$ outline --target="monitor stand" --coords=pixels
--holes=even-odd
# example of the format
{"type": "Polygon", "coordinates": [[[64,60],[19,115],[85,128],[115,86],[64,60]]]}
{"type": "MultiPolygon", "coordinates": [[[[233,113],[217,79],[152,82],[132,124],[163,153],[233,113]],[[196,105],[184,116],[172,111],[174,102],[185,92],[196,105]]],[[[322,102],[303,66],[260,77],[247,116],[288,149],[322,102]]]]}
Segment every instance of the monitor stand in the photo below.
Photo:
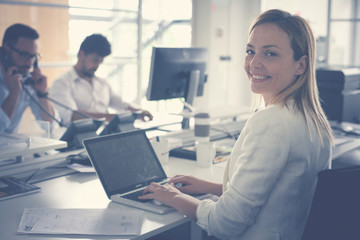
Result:
{"type": "MultiPolygon", "coordinates": [[[[200,77],[200,71],[198,70],[194,70],[190,72],[189,80],[189,84],[187,94],[185,98],[185,103],[184,105],[183,112],[188,113],[192,111],[191,107],[197,94],[197,90],[199,85],[200,77]]],[[[190,121],[189,117],[183,117],[182,125],[182,129],[189,129],[189,123],[190,121]]]]}

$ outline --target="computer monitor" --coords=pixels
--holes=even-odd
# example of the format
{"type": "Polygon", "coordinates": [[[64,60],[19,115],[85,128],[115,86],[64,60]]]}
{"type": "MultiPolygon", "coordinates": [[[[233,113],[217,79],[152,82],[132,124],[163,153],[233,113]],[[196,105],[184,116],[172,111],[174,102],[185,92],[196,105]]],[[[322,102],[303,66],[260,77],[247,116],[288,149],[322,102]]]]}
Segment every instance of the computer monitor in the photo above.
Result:
{"type": "Polygon", "coordinates": [[[75,149],[79,149],[83,147],[82,142],[82,140],[88,138],[96,137],[98,136],[96,132],[97,132],[98,128],[104,123],[104,120],[99,120],[88,118],[86,119],[82,119],[74,121],[72,123],[67,129],[60,139],[60,140],[65,141],[69,144],[67,148],[59,149],[61,151],[66,151],[75,149]]]}
{"type": "Polygon", "coordinates": [[[184,98],[188,104],[192,105],[195,97],[203,95],[204,87],[206,80],[206,66],[208,59],[208,53],[206,48],[171,48],[153,47],[149,82],[147,94],[147,98],[149,101],[156,100],[162,100],[176,98],[184,98]]]}
{"type": "MultiPolygon", "coordinates": [[[[153,47],[149,81],[147,94],[147,98],[149,101],[156,100],[163,100],[177,98],[185,98],[184,110],[189,112],[191,110],[189,106],[193,105],[194,100],[196,96],[202,96],[204,91],[204,85],[207,80],[207,75],[205,74],[208,57],[208,51],[204,48],[173,48],[153,47]]],[[[189,128],[189,118],[183,117],[182,128],[189,128]]]]}

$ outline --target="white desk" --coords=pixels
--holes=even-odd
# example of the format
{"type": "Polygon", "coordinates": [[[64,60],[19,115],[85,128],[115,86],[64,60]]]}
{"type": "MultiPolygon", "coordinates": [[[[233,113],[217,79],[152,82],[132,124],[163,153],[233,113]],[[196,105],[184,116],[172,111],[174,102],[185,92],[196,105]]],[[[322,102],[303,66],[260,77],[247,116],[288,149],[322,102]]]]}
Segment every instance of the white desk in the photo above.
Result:
{"type": "Polygon", "coordinates": [[[1,154],[0,159],[0,160],[5,159],[14,158],[18,156],[28,155],[30,154],[44,152],[50,150],[67,147],[67,143],[64,141],[56,140],[48,138],[36,137],[30,137],[29,139],[29,143],[28,145],[24,143],[23,145],[16,144],[12,145],[1,146],[0,149],[1,154]]]}
{"type": "MultiPolygon", "coordinates": [[[[0,239],[13,240],[34,239],[38,240],[45,239],[60,240],[79,239],[79,236],[46,235],[17,235],[16,233],[22,214],[24,208],[32,208],[36,207],[49,208],[106,208],[135,209],[126,206],[111,202],[107,197],[97,177],[94,173],[78,173],[53,179],[36,184],[42,188],[42,192],[3,201],[0,201],[0,239]]],[[[160,215],[148,212],[145,212],[141,235],[124,237],[93,236],[81,237],[81,239],[145,239],[156,235],[191,221],[175,211],[165,215],[160,215]]],[[[209,168],[199,168],[194,161],[171,158],[168,163],[164,165],[164,169],[169,177],[179,174],[183,174],[192,175],[201,178],[220,183],[222,182],[226,162],[213,165],[209,168]]],[[[349,146],[344,144],[341,149],[334,149],[335,158],[345,153],[360,146],[360,139],[356,141],[349,146]]]]}
{"type": "Polygon", "coordinates": [[[340,157],[347,153],[356,149],[360,147],[360,139],[350,139],[352,140],[343,144],[341,144],[337,146],[333,149],[332,156],[333,161],[335,161],[340,157]]]}
{"type": "MultiPolygon", "coordinates": [[[[8,240],[39,239],[65,240],[72,239],[79,239],[75,236],[47,235],[17,235],[16,233],[22,214],[24,208],[42,207],[43,208],[105,208],[136,209],[119,204],[111,202],[107,197],[100,183],[95,174],[78,174],[61,177],[36,184],[42,188],[42,192],[19,197],[7,200],[0,201],[0,239],[8,240]]],[[[175,211],[165,215],[160,215],[148,212],[145,212],[141,235],[137,236],[121,237],[87,236],[81,239],[145,239],[190,221],[178,212],[175,211]]],[[[168,176],[172,176],[176,174],[189,174],[218,182],[222,182],[223,171],[225,167],[225,163],[221,163],[208,168],[200,168],[196,166],[194,161],[175,159],[170,159],[164,168],[168,176]]]]}

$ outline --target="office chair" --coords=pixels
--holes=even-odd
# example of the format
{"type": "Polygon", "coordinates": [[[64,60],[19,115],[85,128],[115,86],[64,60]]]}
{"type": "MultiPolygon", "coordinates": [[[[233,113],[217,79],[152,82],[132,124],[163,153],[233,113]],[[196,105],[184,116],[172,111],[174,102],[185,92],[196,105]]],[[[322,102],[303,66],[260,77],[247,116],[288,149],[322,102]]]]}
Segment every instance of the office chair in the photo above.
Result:
{"type": "Polygon", "coordinates": [[[318,180],[312,204],[304,231],[302,236],[302,240],[360,240],[360,166],[338,169],[323,170],[318,175],[318,180]]]}

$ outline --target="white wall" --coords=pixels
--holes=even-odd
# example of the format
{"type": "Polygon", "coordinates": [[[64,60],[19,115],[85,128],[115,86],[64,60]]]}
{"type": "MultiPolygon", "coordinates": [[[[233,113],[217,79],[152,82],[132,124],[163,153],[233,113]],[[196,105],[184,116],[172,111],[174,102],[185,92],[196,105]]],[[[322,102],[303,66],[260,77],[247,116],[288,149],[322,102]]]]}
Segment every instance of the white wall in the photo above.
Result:
{"type": "Polygon", "coordinates": [[[205,87],[205,94],[203,98],[199,98],[195,103],[199,108],[206,108],[235,106],[239,107],[242,105],[250,105],[251,99],[251,94],[247,78],[243,69],[243,65],[245,54],[245,49],[248,36],[248,29],[251,22],[260,12],[261,0],[193,0],[193,34],[192,45],[195,47],[205,47],[209,49],[209,63],[207,68],[209,76],[208,81],[205,87]],[[232,59],[229,61],[221,61],[220,56],[228,56],[232,59]]]}

